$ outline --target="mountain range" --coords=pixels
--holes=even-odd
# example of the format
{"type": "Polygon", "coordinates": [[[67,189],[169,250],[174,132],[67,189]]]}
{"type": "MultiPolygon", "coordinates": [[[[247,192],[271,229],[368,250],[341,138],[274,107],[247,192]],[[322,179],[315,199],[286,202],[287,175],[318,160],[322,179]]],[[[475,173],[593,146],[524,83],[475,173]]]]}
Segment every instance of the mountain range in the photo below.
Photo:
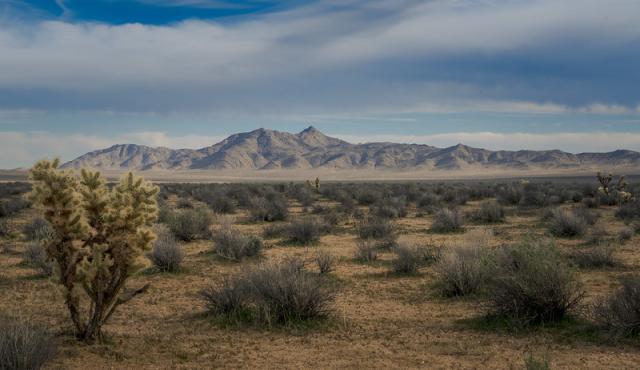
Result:
{"type": "Polygon", "coordinates": [[[311,126],[296,134],[261,128],[250,132],[234,134],[214,145],[199,149],[173,149],[132,144],[118,144],[105,149],[90,152],[64,164],[64,168],[78,168],[89,167],[107,170],[218,170],[323,169],[349,170],[356,169],[433,170],[498,169],[511,170],[613,168],[630,168],[637,169],[640,165],[640,153],[628,150],[618,150],[606,153],[586,153],[574,154],[557,150],[534,151],[530,150],[508,151],[497,151],[475,148],[460,144],[450,147],[442,148],[426,145],[383,142],[354,144],[328,136],[311,126]]]}

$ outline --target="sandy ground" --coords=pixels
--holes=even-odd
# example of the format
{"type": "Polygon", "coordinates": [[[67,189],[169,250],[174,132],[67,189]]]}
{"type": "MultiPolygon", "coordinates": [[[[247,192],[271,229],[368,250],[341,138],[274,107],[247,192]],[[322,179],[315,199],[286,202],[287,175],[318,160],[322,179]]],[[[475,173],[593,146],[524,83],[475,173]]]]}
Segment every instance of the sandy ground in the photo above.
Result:
{"type": "MultiPolygon", "coordinates": [[[[482,302],[479,298],[444,299],[435,294],[433,267],[423,268],[417,276],[399,276],[389,272],[390,253],[383,253],[379,262],[365,264],[353,261],[356,242],[352,221],[347,221],[344,232],[323,236],[318,246],[297,247],[270,240],[263,259],[235,263],[219,261],[210,253],[211,241],[199,241],[183,244],[186,255],[183,271],[176,274],[158,273],[138,275],[129,282],[131,288],[151,282],[151,290],[119,309],[105,328],[110,341],[106,344],[87,346],[76,342],[69,334],[69,323],[62,299],[54,285],[31,269],[20,264],[24,242],[19,238],[4,242],[15,247],[16,253],[0,254],[0,270],[4,278],[0,284],[0,312],[27,318],[51,328],[62,345],[50,369],[113,369],[306,368],[412,368],[439,369],[522,369],[526,354],[549,358],[552,369],[636,369],[640,360],[640,350],[633,344],[594,342],[573,334],[573,329],[544,328],[518,333],[476,328],[468,322],[483,315],[482,302]],[[220,282],[226,276],[267,261],[295,255],[311,260],[317,248],[325,248],[338,257],[337,269],[332,274],[340,288],[333,316],[327,324],[313,329],[238,327],[221,327],[203,315],[204,308],[196,293],[209,284],[220,282]]],[[[617,278],[640,267],[640,237],[636,236],[615,252],[625,265],[619,268],[579,271],[587,293],[586,302],[617,287],[617,278]]],[[[407,217],[396,221],[402,240],[413,242],[432,241],[442,245],[457,243],[474,230],[487,226],[468,225],[464,234],[433,235],[426,232],[431,222],[431,216],[418,216],[413,209],[407,217]]],[[[507,223],[489,227],[498,231],[492,245],[511,242],[527,234],[543,235],[545,231],[540,222],[540,212],[524,212],[510,209],[507,223]]],[[[613,209],[603,209],[600,222],[614,232],[624,226],[612,216],[613,209]]],[[[238,227],[244,231],[259,234],[265,225],[245,222],[244,213],[236,215],[238,227]]],[[[26,210],[10,221],[16,231],[36,213],[32,210],[26,210]]],[[[579,247],[580,240],[559,240],[557,246],[566,251],[579,247]]],[[[476,202],[463,207],[467,211],[477,206],[476,202]]],[[[301,211],[299,207],[294,207],[292,217],[301,211]]]]}

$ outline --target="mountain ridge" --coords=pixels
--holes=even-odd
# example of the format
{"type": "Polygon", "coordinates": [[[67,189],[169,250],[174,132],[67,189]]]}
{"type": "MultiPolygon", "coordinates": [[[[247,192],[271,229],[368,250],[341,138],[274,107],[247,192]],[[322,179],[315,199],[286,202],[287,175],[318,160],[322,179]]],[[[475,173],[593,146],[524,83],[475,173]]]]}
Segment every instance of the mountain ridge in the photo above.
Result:
{"type": "Polygon", "coordinates": [[[318,169],[350,170],[355,169],[444,170],[463,170],[473,168],[522,169],[579,169],[585,167],[640,167],[640,152],[622,149],[604,153],[590,152],[573,154],[559,150],[522,150],[512,151],[500,150],[496,151],[459,144],[444,148],[440,148],[424,144],[413,144],[378,142],[355,144],[325,135],[314,127],[310,126],[297,134],[261,128],[252,131],[234,134],[221,141],[210,146],[198,149],[174,149],[134,144],[117,144],[108,148],[92,151],[64,164],[63,168],[76,168],[89,167],[108,170],[231,170],[235,169],[258,170],[289,169],[293,170],[318,169]]]}

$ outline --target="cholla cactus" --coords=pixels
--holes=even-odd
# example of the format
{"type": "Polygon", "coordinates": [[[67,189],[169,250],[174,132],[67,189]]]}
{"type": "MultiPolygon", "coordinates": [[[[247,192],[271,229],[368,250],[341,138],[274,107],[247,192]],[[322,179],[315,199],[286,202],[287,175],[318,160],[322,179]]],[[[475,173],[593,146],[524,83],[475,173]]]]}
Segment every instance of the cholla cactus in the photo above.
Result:
{"type": "Polygon", "coordinates": [[[320,181],[318,177],[315,180],[315,188],[318,193],[320,190],[320,181]]]}
{"type": "Polygon", "coordinates": [[[601,192],[607,195],[609,195],[609,185],[613,179],[613,175],[612,174],[608,174],[607,176],[602,175],[601,172],[598,172],[597,175],[598,180],[601,185],[598,189],[601,192]]]}
{"type": "Polygon", "coordinates": [[[72,172],[58,169],[59,163],[57,159],[52,162],[40,161],[30,170],[30,177],[33,187],[30,197],[34,204],[44,210],[44,216],[52,225],[55,231],[53,238],[47,242],[46,247],[48,258],[54,261],[56,269],[56,280],[61,284],[67,307],[78,338],[89,343],[101,338],[101,328],[118,306],[126,302],[147,289],[148,285],[136,290],[124,292],[127,280],[140,266],[138,260],[145,251],[150,249],[155,236],[149,228],[156,218],[157,209],[156,198],[159,188],[130,173],[122,178],[118,184],[109,190],[99,172],[82,170],[80,179],[72,172]],[[84,310],[81,304],[83,292],[90,299],[90,307],[84,310]]]}

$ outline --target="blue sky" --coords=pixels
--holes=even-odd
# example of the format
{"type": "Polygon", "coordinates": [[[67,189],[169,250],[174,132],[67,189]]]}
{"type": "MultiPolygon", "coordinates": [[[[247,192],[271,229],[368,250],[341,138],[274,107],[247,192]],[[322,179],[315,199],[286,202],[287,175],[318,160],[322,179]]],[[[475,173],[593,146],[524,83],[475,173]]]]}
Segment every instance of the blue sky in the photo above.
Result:
{"type": "Polygon", "coordinates": [[[562,149],[573,152],[611,150],[621,148],[640,150],[640,43],[640,2],[633,0],[342,0],[240,0],[0,0],[0,168],[28,166],[40,157],[57,155],[66,160],[90,150],[122,142],[175,147],[202,147],[233,133],[263,127],[296,132],[311,124],[329,134],[355,141],[389,140],[445,146],[461,143],[492,149],[562,149]]]}

